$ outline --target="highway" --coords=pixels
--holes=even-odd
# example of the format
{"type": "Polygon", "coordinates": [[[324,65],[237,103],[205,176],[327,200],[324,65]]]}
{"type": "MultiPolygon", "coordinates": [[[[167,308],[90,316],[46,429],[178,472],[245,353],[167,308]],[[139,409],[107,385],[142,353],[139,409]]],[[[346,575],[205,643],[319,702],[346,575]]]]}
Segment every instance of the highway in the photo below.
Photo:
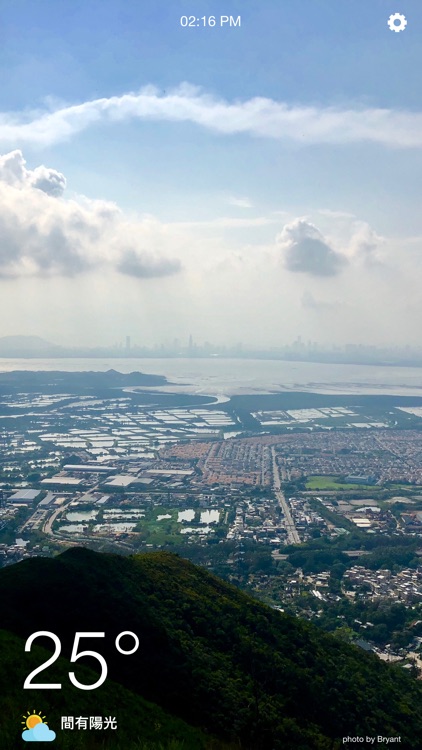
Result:
{"type": "Polygon", "coordinates": [[[301,540],[297,531],[291,515],[289,506],[281,489],[281,482],[279,470],[276,460],[276,455],[274,447],[271,448],[272,457],[273,479],[273,487],[276,498],[284,514],[284,525],[286,529],[288,542],[290,544],[299,544],[301,540]]]}

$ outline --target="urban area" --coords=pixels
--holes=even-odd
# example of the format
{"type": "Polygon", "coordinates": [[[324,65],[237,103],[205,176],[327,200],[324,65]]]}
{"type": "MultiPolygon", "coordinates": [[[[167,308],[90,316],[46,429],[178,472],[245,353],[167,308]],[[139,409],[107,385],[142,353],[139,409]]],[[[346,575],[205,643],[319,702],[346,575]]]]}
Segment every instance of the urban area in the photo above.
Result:
{"type": "Polygon", "coordinates": [[[301,394],[290,394],[294,408],[277,408],[277,402],[264,408],[261,398],[215,400],[102,382],[98,387],[66,379],[66,391],[46,380],[23,384],[17,379],[0,383],[0,565],[10,565],[33,555],[51,556],[72,545],[85,545],[99,550],[132,553],[150,549],[170,549],[195,561],[280,610],[304,617],[386,660],[398,662],[418,677],[422,674],[422,407],[392,399],[359,403],[355,398],[325,398],[324,405],[296,406],[301,394]]]}

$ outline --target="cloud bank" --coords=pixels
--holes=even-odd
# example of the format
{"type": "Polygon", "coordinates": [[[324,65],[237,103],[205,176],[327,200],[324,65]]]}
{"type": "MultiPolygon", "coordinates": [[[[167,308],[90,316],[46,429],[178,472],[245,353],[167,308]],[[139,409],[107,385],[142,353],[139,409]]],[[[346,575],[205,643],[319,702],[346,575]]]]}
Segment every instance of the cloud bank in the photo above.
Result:
{"type": "Polygon", "coordinates": [[[131,331],[147,344],[190,334],[211,341],[250,341],[273,346],[301,335],[320,340],[321,336],[330,341],[418,341],[421,300],[419,287],[422,239],[417,237],[381,238],[369,224],[351,214],[316,209],[304,217],[278,210],[260,216],[250,209],[241,217],[237,206],[233,206],[234,216],[217,216],[210,219],[166,223],[150,216],[128,217],[114,203],[86,198],[67,199],[64,174],[43,164],[29,170],[21,151],[14,151],[0,158],[0,304],[7,333],[32,332],[52,340],[62,340],[63,335],[80,343],[100,342],[105,344],[131,331]]]}
{"type": "Polygon", "coordinates": [[[67,200],[62,197],[66,184],[66,179],[59,171],[42,166],[29,171],[21,151],[17,150],[0,157],[0,277],[9,279],[24,276],[63,276],[72,277],[91,270],[110,270],[139,279],[145,279],[175,274],[182,269],[179,259],[163,257],[154,235],[142,221],[127,221],[115,203],[85,199],[80,201],[67,200]]]}
{"type": "Polygon", "coordinates": [[[345,144],[361,142],[376,143],[386,147],[411,148],[422,148],[422,112],[383,108],[293,105],[263,97],[231,101],[216,97],[188,84],[165,93],[152,86],[143,87],[140,91],[73,104],[51,105],[48,109],[25,113],[7,112],[0,113],[0,143],[6,146],[27,143],[45,146],[65,140],[101,122],[120,122],[137,119],[154,121],[189,122],[217,133],[229,135],[243,134],[276,139],[287,139],[305,144],[345,144]]]}

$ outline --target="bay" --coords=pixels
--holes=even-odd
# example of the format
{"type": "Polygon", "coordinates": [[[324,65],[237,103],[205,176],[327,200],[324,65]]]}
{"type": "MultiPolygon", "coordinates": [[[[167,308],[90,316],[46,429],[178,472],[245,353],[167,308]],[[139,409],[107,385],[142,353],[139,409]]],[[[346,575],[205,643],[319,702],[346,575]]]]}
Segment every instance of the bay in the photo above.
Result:
{"type": "Polygon", "coordinates": [[[422,368],[377,365],[335,364],[273,360],[212,357],[195,359],[181,358],[93,358],[19,359],[0,358],[0,372],[24,371],[54,371],[77,372],[117,370],[123,373],[137,371],[149,374],[165,375],[170,384],[152,390],[184,392],[198,394],[210,394],[223,402],[232,395],[245,393],[267,393],[283,391],[305,391],[331,393],[422,395],[422,368]]]}

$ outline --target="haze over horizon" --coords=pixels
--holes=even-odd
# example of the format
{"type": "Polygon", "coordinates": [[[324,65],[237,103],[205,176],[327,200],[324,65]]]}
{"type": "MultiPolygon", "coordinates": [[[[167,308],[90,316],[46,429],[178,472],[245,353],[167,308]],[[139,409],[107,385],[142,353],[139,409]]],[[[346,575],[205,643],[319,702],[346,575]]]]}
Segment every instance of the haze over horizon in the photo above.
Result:
{"type": "Polygon", "coordinates": [[[420,90],[422,8],[413,0],[402,1],[400,9],[409,18],[405,33],[390,33],[386,18],[398,9],[389,1],[340,6],[320,0],[293,0],[282,9],[276,1],[225,4],[221,1],[171,5],[158,0],[153,9],[129,0],[122,11],[116,0],[37,5],[4,1],[0,14],[0,63],[4,71],[0,103],[0,335],[36,335],[65,346],[105,346],[130,334],[134,342],[151,347],[165,340],[194,338],[230,345],[240,339],[246,345],[279,346],[300,336],[326,344],[420,345],[422,219],[419,206],[422,141],[420,90]],[[228,12],[242,17],[241,28],[181,28],[180,16],[189,11],[218,16],[228,12]]]}

